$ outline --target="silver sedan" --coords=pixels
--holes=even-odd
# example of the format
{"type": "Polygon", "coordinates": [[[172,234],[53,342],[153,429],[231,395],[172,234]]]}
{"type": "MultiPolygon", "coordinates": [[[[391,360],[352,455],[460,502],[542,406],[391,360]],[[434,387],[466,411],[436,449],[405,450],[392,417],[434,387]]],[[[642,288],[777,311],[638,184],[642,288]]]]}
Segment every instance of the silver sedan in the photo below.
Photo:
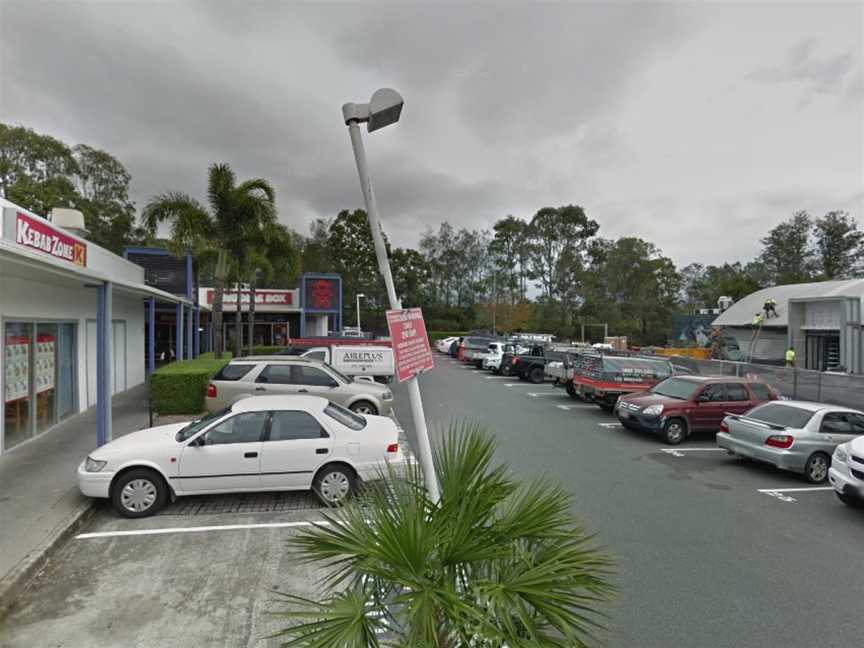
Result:
{"type": "Polygon", "coordinates": [[[759,406],[742,415],[730,415],[725,418],[716,437],[717,445],[734,455],[768,463],[782,469],[803,474],[812,484],[826,481],[831,462],[831,457],[837,445],[844,443],[864,433],[864,412],[832,405],[797,401],[774,401],[759,406]]]}

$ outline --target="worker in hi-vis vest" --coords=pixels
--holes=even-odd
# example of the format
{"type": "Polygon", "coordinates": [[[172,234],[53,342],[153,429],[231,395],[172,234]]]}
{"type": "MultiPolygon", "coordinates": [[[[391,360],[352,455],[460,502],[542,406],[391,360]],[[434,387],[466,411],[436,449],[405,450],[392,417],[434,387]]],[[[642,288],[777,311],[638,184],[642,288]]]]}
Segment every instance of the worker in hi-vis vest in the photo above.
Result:
{"type": "Polygon", "coordinates": [[[785,356],[786,367],[791,368],[795,368],[796,354],[794,347],[789,346],[791,347],[786,351],[785,356]]]}

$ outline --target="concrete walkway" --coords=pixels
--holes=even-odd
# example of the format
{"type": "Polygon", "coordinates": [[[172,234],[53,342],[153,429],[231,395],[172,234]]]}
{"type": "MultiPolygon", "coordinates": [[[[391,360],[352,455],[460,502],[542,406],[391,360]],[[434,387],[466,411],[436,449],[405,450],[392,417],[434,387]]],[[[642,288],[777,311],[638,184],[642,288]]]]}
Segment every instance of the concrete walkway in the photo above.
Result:
{"type": "MultiPolygon", "coordinates": [[[[48,432],[11,450],[0,458],[0,609],[8,594],[14,594],[14,585],[33,569],[38,567],[47,549],[71,527],[75,525],[88,510],[90,501],[77,491],[76,467],[96,445],[96,411],[94,407],[61,423],[48,432]]],[[[113,397],[113,438],[149,426],[147,385],[141,385],[113,397]]]]}

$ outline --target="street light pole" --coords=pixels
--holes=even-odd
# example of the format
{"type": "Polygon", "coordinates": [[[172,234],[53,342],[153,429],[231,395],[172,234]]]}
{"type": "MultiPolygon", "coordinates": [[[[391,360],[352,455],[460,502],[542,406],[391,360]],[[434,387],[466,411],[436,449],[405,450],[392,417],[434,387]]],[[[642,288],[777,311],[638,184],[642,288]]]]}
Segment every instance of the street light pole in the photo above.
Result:
{"type": "Polygon", "coordinates": [[[356,298],[356,307],[357,329],[358,335],[360,334],[361,330],[360,307],[360,298],[365,296],[365,294],[357,293],[356,298]]]}
{"type": "MultiPolygon", "coordinates": [[[[391,309],[400,311],[402,307],[396,293],[368,170],[364,146],[359,126],[360,122],[368,122],[368,130],[371,132],[398,120],[403,101],[396,91],[386,89],[375,92],[369,105],[349,103],[343,105],[343,117],[348,128],[375,249],[379,270],[384,280],[391,309]]],[[[414,375],[407,384],[414,426],[418,445],[417,449],[429,496],[433,503],[440,501],[440,493],[434,467],[430,442],[417,375],[414,375]]]]}

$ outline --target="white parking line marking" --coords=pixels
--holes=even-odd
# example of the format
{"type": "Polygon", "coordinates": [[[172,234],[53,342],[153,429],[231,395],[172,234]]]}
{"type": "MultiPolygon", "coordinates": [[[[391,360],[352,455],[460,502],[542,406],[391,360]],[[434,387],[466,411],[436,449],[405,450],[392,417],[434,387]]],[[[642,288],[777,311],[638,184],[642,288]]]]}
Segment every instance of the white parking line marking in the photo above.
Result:
{"type": "Polygon", "coordinates": [[[532,388],[536,389],[537,388],[543,387],[554,388],[550,385],[548,386],[525,383],[506,383],[505,386],[508,387],[520,386],[532,388]]]}
{"type": "Polygon", "coordinates": [[[610,429],[620,428],[624,427],[619,423],[598,423],[598,426],[610,429]]]}
{"type": "Polygon", "coordinates": [[[762,493],[774,493],[797,492],[822,491],[829,490],[833,490],[833,487],[829,486],[823,486],[821,487],[802,487],[798,488],[762,489],[756,489],[762,493]]]}
{"type": "Polygon", "coordinates": [[[565,411],[576,409],[594,409],[595,406],[587,404],[582,404],[580,405],[555,405],[556,408],[561,409],[565,411]]]}
{"type": "Polygon", "coordinates": [[[157,529],[149,529],[83,533],[74,537],[78,539],[88,539],[131,536],[160,535],[180,533],[189,533],[230,530],[242,530],[266,528],[280,528],[307,527],[315,524],[328,525],[326,521],[317,522],[305,521],[292,522],[270,523],[219,525],[190,527],[172,527],[157,529]]]}
{"type": "Polygon", "coordinates": [[[533,392],[529,392],[526,394],[530,397],[535,398],[542,396],[558,396],[559,394],[555,392],[539,393],[533,392]]]}
{"type": "Polygon", "coordinates": [[[661,451],[675,457],[684,457],[686,452],[725,452],[725,450],[720,448],[684,448],[682,449],[661,449],[661,451]]]}
{"type": "Polygon", "coordinates": [[[485,377],[485,380],[492,380],[496,379],[501,380],[509,380],[509,378],[504,376],[499,376],[491,375],[493,376],[489,376],[485,377]]]}

